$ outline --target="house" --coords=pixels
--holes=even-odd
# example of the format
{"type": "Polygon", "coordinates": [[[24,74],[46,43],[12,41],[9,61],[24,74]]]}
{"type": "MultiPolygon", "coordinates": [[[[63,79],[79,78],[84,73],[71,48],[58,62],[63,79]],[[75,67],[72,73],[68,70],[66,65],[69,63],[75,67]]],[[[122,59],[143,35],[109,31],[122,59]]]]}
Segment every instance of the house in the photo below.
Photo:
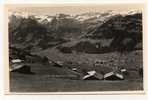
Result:
{"type": "Polygon", "coordinates": [[[31,72],[31,67],[30,66],[23,63],[22,60],[18,59],[13,59],[12,61],[11,59],[10,66],[10,72],[17,72],[27,74],[33,74],[33,72],[31,72]]]}
{"type": "Polygon", "coordinates": [[[106,73],[104,76],[104,79],[107,80],[124,80],[124,78],[122,74],[115,72],[108,72],[110,73],[106,73]]]}

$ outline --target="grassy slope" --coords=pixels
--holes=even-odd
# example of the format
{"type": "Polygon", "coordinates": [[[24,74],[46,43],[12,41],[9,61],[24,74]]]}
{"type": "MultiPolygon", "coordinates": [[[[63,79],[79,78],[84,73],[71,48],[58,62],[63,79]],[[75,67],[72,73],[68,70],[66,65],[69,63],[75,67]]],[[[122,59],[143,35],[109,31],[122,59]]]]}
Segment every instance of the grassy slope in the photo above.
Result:
{"type": "Polygon", "coordinates": [[[78,53],[64,54],[58,51],[58,50],[54,48],[50,49],[52,48],[49,49],[39,53],[41,55],[45,55],[49,57],[47,58],[49,58],[56,61],[70,61],[82,63],[82,64],[85,63],[89,64],[89,66],[93,66],[94,62],[97,60],[101,60],[105,61],[104,66],[110,67],[114,67],[114,65],[121,66],[123,66],[125,68],[130,69],[134,70],[133,69],[137,70],[140,66],[141,68],[143,63],[142,60],[143,60],[142,55],[142,50],[137,50],[132,52],[126,53],[121,55],[119,52],[115,52],[100,54],[94,54],[78,53]],[[113,62],[110,61],[113,60],[113,62]]]}

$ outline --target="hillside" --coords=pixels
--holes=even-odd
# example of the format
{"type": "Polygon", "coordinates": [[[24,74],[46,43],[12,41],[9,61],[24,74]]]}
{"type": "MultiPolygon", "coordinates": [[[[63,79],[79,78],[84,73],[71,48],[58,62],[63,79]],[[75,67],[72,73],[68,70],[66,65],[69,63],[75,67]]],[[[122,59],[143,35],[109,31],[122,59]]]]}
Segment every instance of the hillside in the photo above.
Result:
{"type": "MultiPolygon", "coordinates": [[[[80,39],[77,40],[77,44],[76,42],[75,45],[63,46],[64,49],[70,49],[71,51],[76,50],[77,52],[96,53],[103,53],[115,51],[125,52],[132,51],[138,49],[142,49],[142,14],[140,13],[133,13],[135,14],[123,15],[115,15],[111,17],[105,21],[98,25],[98,24],[93,27],[90,25],[92,27],[87,33],[83,34],[80,39]],[[93,43],[90,41],[94,41],[93,43]]],[[[60,47],[60,50],[62,50],[62,47],[60,47]]]]}
{"type": "Polygon", "coordinates": [[[137,14],[127,15],[123,15],[125,16],[119,15],[114,16],[100,26],[99,26],[96,28],[95,28],[85,36],[87,37],[97,39],[102,39],[102,38],[106,39],[110,39],[112,38],[113,40],[110,46],[113,48],[119,49],[119,50],[123,49],[123,48],[128,50],[132,49],[140,42],[142,42],[142,14],[140,13],[135,13],[137,14]]]}

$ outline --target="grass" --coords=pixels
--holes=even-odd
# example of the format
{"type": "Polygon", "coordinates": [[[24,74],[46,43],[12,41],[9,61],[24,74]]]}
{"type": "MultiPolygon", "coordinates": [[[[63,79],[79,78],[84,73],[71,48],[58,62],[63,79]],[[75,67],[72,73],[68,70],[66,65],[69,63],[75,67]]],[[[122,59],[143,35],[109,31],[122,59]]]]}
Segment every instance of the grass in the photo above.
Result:
{"type": "Polygon", "coordinates": [[[21,75],[17,73],[18,74],[14,73],[13,72],[13,76],[11,73],[11,78],[10,83],[11,81],[11,87],[10,85],[11,92],[72,92],[89,91],[128,91],[143,90],[143,86],[142,81],[139,80],[135,81],[130,80],[116,81],[110,81],[102,80],[104,81],[94,80],[74,80],[62,78],[52,78],[47,76],[49,75],[41,75],[43,76],[35,75],[31,75],[33,76],[27,75],[21,75]]]}

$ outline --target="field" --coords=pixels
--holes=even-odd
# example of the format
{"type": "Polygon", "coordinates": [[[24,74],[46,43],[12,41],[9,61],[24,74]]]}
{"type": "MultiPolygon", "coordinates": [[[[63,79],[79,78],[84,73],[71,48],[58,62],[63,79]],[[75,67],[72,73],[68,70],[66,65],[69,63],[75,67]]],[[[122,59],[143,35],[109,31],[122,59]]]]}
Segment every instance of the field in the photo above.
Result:
{"type": "Polygon", "coordinates": [[[44,65],[40,63],[34,63],[30,64],[32,72],[34,72],[34,74],[24,74],[12,72],[10,74],[10,91],[13,92],[70,92],[91,91],[126,91],[143,90],[143,80],[141,76],[139,76],[138,69],[140,67],[142,67],[142,51],[140,50],[134,51],[126,54],[120,55],[120,54],[116,52],[101,54],[87,54],[83,53],[79,54],[65,54],[61,53],[54,48],[52,49],[48,49],[48,50],[36,53],[37,54],[41,55],[45,55],[49,58],[55,61],[61,61],[65,62],[68,61],[79,62],[80,65],[78,66],[79,70],[83,70],[84,69],[89,70],[93,70],[94,68],[92,67],[95,60],[97,59],[105,61],[105,62],[101,68],[97,68],[94,70],[101,70],[105,68],[105,67],[112,68],[115,66],[113,65],[123,66],[128,70],[129,74],[129,75],[125,77],[125,80],[120,81],[94,80],[84,80],[78,79],[78,75],[71,70],[65,67],[63,68],[55,67],[49,64],[50,65],[44,65]],[[111,63],[110,60],[114,60],[111,63]]]}
{"type": "Polygon", "coordinates": [[[22,75],[18,74],[14,73],[16,74],[11,75],[11,81],[10,79],[11,85],[11,89],[9,89],[13,92],[73,92],[90,91],[129,91],[142,90],[143,88],[143,84],[141,80],[133,80],[115,81],[110,81],[102,80],[104,81],[94,80],[75,80],[59,78],[51,78],[47,76],[49,75],[44,75],[40,76],[36,75],[34,76],[26,75],[22,75]]]}

